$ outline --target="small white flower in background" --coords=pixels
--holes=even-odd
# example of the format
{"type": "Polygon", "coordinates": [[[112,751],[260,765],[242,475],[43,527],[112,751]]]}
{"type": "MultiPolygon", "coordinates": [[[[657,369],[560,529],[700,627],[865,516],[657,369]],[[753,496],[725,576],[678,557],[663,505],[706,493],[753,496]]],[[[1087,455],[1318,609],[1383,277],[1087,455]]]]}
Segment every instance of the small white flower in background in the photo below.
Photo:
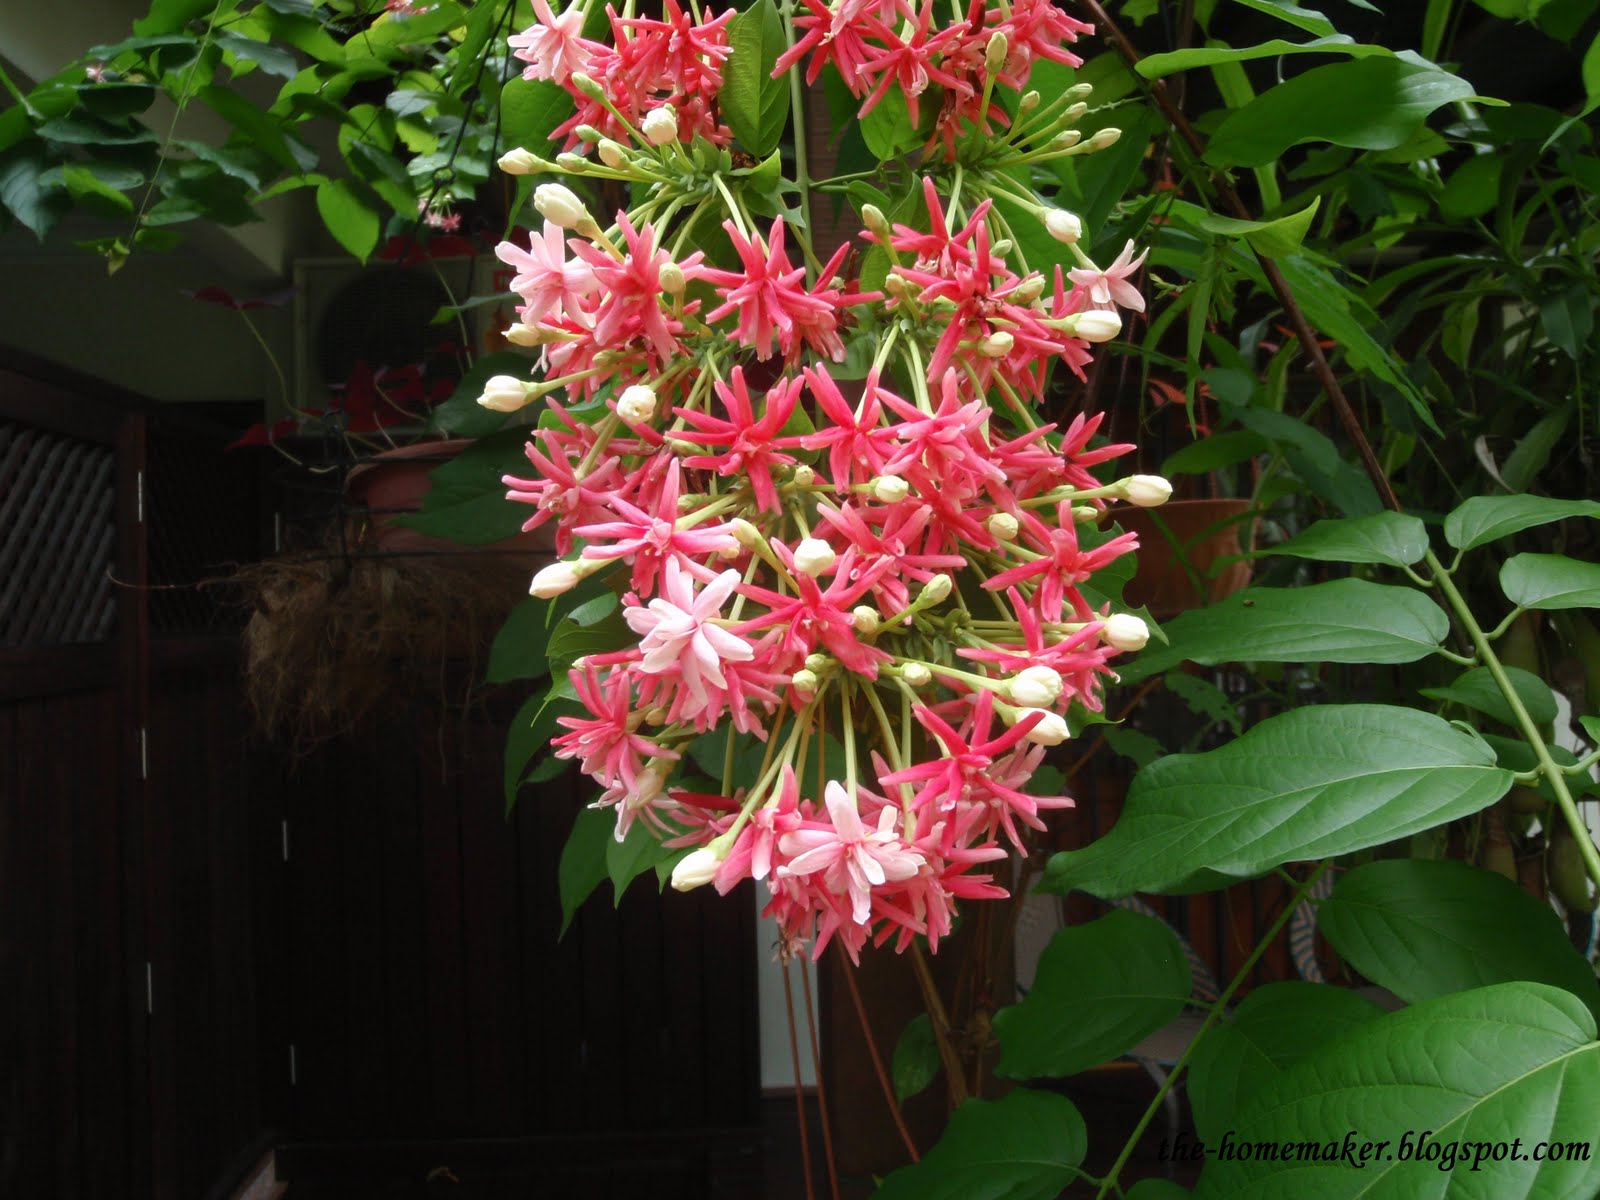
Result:
{"type": "Polygon", "coordinates": [[[1059,242],[1070,245],[1078,242],[1082,238],[1083,228],[1081,220],[1075,213],[1062,209],[1050,209],[1045,216],[1045,227],[1050,236],[1059,242]]]}
{"type": "Polygon", "coordinates": [[[527,150],[519,147],[508,151],[499,158],[497,164],[504,173],[517,176],[539,173],[547,164],[527,150]]]}
{"type": "Polygon", "coordinates": [[[647,112],[641,122],[641,131],[648,142],[654,146],[663,146],[678,139],[678,123],[675,111],[670,105],[664,105],[647,112]]]}
{"type": "Polygon", "coordinates": [[[877,476],[869,484],[873,497],[883,503],[896,503],[906,498],[910,492],[910,484],[902,478],[894,476],[877,476]]]}
{"type": "Polygon", "coordinates": [[[1171,497],[1173,489],[1171,483],[1163,477],[1151,475],[1132,475],[1124,483],[1124,495],[1129,502],[1140,507],[1155,507],[1163,504],[1171,497]]]}
{"type": "Polygon", "coordinates": [[[919,662],[909,662],[902,669],[902,677],[906,683],[915,688],[925,687],[932,679],[932,674],[928,667],[919,662]]]}
{"type": "Polygon", "coordinates": [[[1089,343],[1103,343],[1112,340],[1121,333],[1123,325],[1121,318],[1114,310],[1090,310],[1077,315],[1074,330],[1076,336],[1089,343]]]}
{"type": "Polygon", "coordinates": [[[649,386],[636,384],[625,389],[617,402],[617,412],[620,418],[630,425],[639,425],[650,421],[656,412],[657,400],[655,392],[649,386]]]}
{"type": "MultiPolygon", "coordinates": [[[[1044,716],[1024,736],[1024,740],[1037,745],[1046,746],[1056,746],[1067,740],[1071,734],[1065,719],[1053,712],[1045,711],[1044,716]]],[[[1018,718],[1030,716],[1040,709],[1029,709],[1022,712],[1018,718]]]]}
{"type": "Polygon", "coordinates": [[[857,633],[867,636],[871,636],[879,631],[881,619],[879,612],[870,605],[861,605],[852,609],[852,626],[857,633]]]}
{"type": "Polygon", "coordinates": [[[534,390],[531,384],[508,375],[492,376],[486,383],[484,393],[477,399],[480,405],[493,411],[504,413],[516,412],[531,402],[534,390]]]}
{"type": "Polygon", "coordinates": [[[815,538],[803,538],[794,551],[794,561],[796,569],[809,576],[815,577],[831,568],[836,560],[836,552],[826,541],[815,538]]]}
{"type": "Polygon", "coordinates": [[[1063,689],[1063,680],[1058,672],[1046,665],[1037,664],[1024,669],[1009,681],[1009,695],[1014,702],[1028,708],[1046,708],[1055,703],[1063,689]]]}
{"type": "Polygon", "coordinates": [[[675,890],[687,892],[712,881],[723,861],[710,847],[700,847],[688,854],[676,864],[671,875],[671,885],[675,890]]]}
{"type": "Polygon", "coordinates": [[[573,564],[565,562],[557,562],[542,569],[534,575],[530,588],[530,595],[542,599],[549,599],[569,591],[580,582],[581,577],[573,564]]]}
{"type": "Polygon", "coordinates": [[[1132,614],[1120,613],[1109,616],[1101,626],[1100,637],[1106,644],[1120,651],[1130,652],[1142,649],[1149,641],[1149,628],[1142,619],[1132,614]]]}
{"type": "Polygon", "coordinates": [[[581,199],[568,188],[561,184],[547,183],[535,188],[534,207],[539,214],[561,228],[575,229],[592,219],[581,199]]]}

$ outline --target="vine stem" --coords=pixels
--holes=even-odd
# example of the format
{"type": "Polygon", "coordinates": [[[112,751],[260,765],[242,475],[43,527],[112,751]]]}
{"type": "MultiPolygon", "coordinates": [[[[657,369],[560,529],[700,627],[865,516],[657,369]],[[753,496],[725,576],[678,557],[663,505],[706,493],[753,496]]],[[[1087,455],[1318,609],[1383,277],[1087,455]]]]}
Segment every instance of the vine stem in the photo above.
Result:
{"type": "MultiPolygon", "coordinates": [[[[800,188],[798,204],[802,217],[804,235],[801,245],[808,262],[808,284],[814,283],[822,267],[813,248],[810,197],[811,188],[806,141],[806,124],[804,114],[804,99],[799,71],[791,69],[788,73],[791,115],[794,128],[796,182],[800,188]]],[[[792,50],[795,44],[794,17],[794,0],[785,0],[783,12],[786,47],[792,50]]]]}
{"type": "Polygon", "coordinates": [[[1268,946],[1273,942],[1319,878],[1328,867],[1331,860],[1323,860],[1297,888],[1271,926],[1258,942],[1217,1000],[1211,1005],[1201,1026],[1162,1083],[1101,1184],[1096,1200],[1102,1200],[1116,1187],[1119,1174],[1126,1165],[1142,1135],[1161,1108],[1166,1097],[1183,1073],[1196,1048],[1223,1013],[1234,994],[1242,985],[1268,946]]]}
{"type": "Polygon", "coordinates": [[[929,1014],[937,1048],[946,1075],[947,1089],[952,1107],[957,1107],[968,1098],[967,1086],[960,1060],[950,1039],[951,1027],[947,1013],[920,942],[913,940],[911,944],[911,961],[929,1014]]]}
{"type": "Polygon", "coordinates": [[[839,970],[845,980],[871,1062],[887,1103],[893,1121],[912,1162],[920,1162],[920,1156],[902,1115],[891,1084],[876,1046],[854,975],[854,965],[849,959],[842,942],[835,941],[839,970]]]}
{"type": "Polygon", "coordinates": [[[1544,739],[1513,685],[1503,665],[1494,652],[1491,641],[1472,613],[1464,597],[1431,549],[1424,560],[1439,581],[1442,593],[1474,644],[1480,658],[1506,699],[1524,739],[1534,751],[1540,772],[1550,784],[1556,796],[1558,804],[1579,848],[1590,878],[1600,885],[1600,855],[1568,785],[1566,774],[1554,760],[1544,739]]]}

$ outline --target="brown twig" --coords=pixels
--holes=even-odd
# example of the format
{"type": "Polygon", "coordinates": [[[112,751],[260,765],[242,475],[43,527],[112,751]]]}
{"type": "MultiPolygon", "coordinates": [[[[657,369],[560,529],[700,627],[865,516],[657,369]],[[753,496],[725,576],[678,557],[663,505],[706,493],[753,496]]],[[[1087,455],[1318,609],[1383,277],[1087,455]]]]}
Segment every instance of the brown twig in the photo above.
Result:
{"type": "Polygon", "coordinates": [[[951,1027],[948,1015],[920,942],[911,941],[910,955],[915,974],[929,1015],[936,1046],[946,1075],[947,1090],[952,1108],[957,1107],[968,1098],[968,1090],[960,1060],[951,1041],[951,1027]]]}
{"type": "MultiPolygon", "coordinates": [[[[1402,508],[1353,409],[1336,378],[1315,333],[1276,262],[1254,250],[1265,277],[1289,319],[1296,336],[1312,364],[1312,368],[1385,506],[1397,512],[1402,508]]],[[[1196,157],[1204,160],[1205,142],[1174,103],[1162,81],[1151,81],[1148,91],[1170,126],[1179,133],[1196,157]]],[[[1086,9],[1136,76],[1140,54],[1125,34],[1097,0],[1083,0],[1086,9]]],[[[1216,172],[1211,179],[1219,195],[1238,219],[1251,220],[1256,218],[1225,174],[1216,172]]]]}
{"type": "Polygon", "coordinates": [[[814,1187],[812,1163],[809,1146],[808,1127],[801,1076],[797,1029],[787,959],[783,964],[784,991],[788,1021],[797,1118],[801,1142],[803,1171],[806,1200],[816,1200],[814,1187]]]}
{"type": "Polygon", "coordinates": [[[854,965],[849,960],[842,943],[835,943],[838,949],[839,967],[845,979],[868,1052],[897,1130],[913,1163],[921,1160],[914,1142],[901,1114],[893,1089],[875,1044],[865,1009],[854,978],[854,965]]]}
{"type": "Polygon", "coordinates": [[[831,1133],[831,1125],[813,1007],[811,983],[806,959],[802,955],[799,959],[806,1013],[807,1026],[816,1082],[821,1127],[831,1196],[832,1200],[839,1200],[839,1181],[831,1133]]]}

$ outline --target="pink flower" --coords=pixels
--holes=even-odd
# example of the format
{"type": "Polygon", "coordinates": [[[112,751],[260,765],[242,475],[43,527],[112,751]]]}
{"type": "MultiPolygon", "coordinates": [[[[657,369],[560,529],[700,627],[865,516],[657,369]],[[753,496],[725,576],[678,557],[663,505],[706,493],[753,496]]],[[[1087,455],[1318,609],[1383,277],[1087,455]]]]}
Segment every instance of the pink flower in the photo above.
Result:
{"type": "Polygon", "coordinates": [[[643,596],[651,595],[658,574],[675,555],[693,556],[710,554],[737,547],[728,523],[706,524],[688,528],[678,528],[681,467],[677,459],[672,459],[652,514],[614,495],[609,504],[621,519],[578,527],[575,532],[589,542],[582,557],[594,559],[633,558],[632,586],[643,596]]]}
{"type": "Polygon", "coordinates": [[[674,412],[697,430],[679,435],[682,440],[716,449],[721,452],[685,458],[686,466],[715,470],[719,475],[747,477],[759,507],[776,513],[780,508],[776,486],[771,474],[773,466],[792,463],[796,460],[779,449],[796,444],[798,439],[777,436],[792,414],[804,383],[803,379],[781,380],[766,395],[763,416],[756,418],[742,367],[733,368],[730,385],[718,381],[713,386],[728,415],[726,419],[683,408],[674,412]]]}
{"type": "Polygon", "coordinates": [[[780,877],[796,877],[822,873],[824,884],[835,894],[849,896],[853,922],[865,926],[870,915],[873,888],[912,878],[924,864],[923,856],[908,847],[895,830],[898,813],[891,805],[881,809],[875,830],[863,825],[854,801],[838,781],[828,781],[824,794],[830,823],[812,822],[779,838],[779,851],[790,859],[776,871],[780,877]]]}
{"type": "Polygon", "coordinates": [[[749,661],[755,652],[747,641],[716,623],[722,607],[739,584],[739,573],[730,569],[714,579],[696,595],[693,578],[682,570],[675,558],[667,560],[662,576],[662,593],[645,607],[625,607],[622,615],[631,629],[642,636],[640,647],[644,655],[639,669],[648,674],[678,676],[699,705],[709,702],[708,684],[720,689],[728,684],[721,667],[722,661],[749,661]]]}
{"type": "Polygon", "coordinates": [[[585,14],[583,6],[575,4],[558,16],[554,15],[547,0],[533,0],[533,9],[538,22],[520,34],[508,38],[508,44],[515,50],[515,57],[529,64],[523,71],[523,79],[563,83],[575,72],[585,72],[594,53],[602,47],[580,36],[585,14]]]}
{"type": "Polygon", "coordinates": [[[1111,266],[1100,272],[1086,268],[1074,268],[1068,273],[1075,284],[1086,289],[1095,306],[1102,309],[1108,309],[1118,306],[1136,312],[1145,312],[1145,299],[1128,280],[1139,271],[1145,260],[1148,250],[1133,258],[1135,243],[1130,239],[1111,266]]]}
{"type": "MultiPolygon", "coordinates": [[[[773,336],[776,331],[779,348],[786,356],[794,356],[800,345],[798,326],[832,317],[832,306],[827,300],[810,294],[804,286],[805,268],[792,266],[786,256],[783,218],[775,219],[765,247],[758,234],[747,238],[731,220],[723,223],[744,266],[743,273],[706,269],[703,276],[713,282],[726,302],[705,316],[712,323],[732,313],[738,312],[737,341],[755,349],[759,359],[771,358],[773,336]]],[[[827,323],[831,333],[831,318],[827,323]]]]}
{"type": "Polygon", "coordinates": [[[495,247],[495,255],[518,272],[509,286],[526,302],[520,314],[527,325],[537,324],[548,312],[585,321],[584,300],[597,288],[593,268],[579,260],[567,261],[565,231],[546,220],[542,233],[530,234],[530,249],[524,250],[508,240],[495,247]]]}

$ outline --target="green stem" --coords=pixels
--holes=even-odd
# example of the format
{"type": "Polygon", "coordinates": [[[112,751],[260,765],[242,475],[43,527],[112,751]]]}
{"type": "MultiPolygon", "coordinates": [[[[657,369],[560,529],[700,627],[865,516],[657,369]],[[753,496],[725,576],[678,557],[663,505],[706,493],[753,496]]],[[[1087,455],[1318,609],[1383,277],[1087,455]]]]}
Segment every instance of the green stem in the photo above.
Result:
{"type": "MultiPolygon", "coordinates": [[[[804,98],[801,86],[801,71],[792,68],[788,73],[791,114],[794,131],[795,164],[796,180],[800,190],[798,201],[803,227],[800,243],[809,265],[808,284],[814,283],[821,267],[812,245],[812,230],[810,200],[811,191],[806,142],[806,125],[804,117],[804,98]]],[[[786,0],[783,11],[786,46],[791,50],[795,43],[793,20],[794,10],[793,0],[786,0]]]]}
{"type": "Polygon", "coordinates": [[[1472,640],[1483,663],[1502,692],[1524,739],[1534,751],[1539,770],[1554,791],[1558,804],[1580,850],[1590,878],[1600,885],[1600,855],[1568,785],[1566,773],[1555,761],[1485,633],[1474,617],[1465,599],[1431,549],[1424,560],[1440,581],[1442,592],[1459,621],[1472,640]]]}

